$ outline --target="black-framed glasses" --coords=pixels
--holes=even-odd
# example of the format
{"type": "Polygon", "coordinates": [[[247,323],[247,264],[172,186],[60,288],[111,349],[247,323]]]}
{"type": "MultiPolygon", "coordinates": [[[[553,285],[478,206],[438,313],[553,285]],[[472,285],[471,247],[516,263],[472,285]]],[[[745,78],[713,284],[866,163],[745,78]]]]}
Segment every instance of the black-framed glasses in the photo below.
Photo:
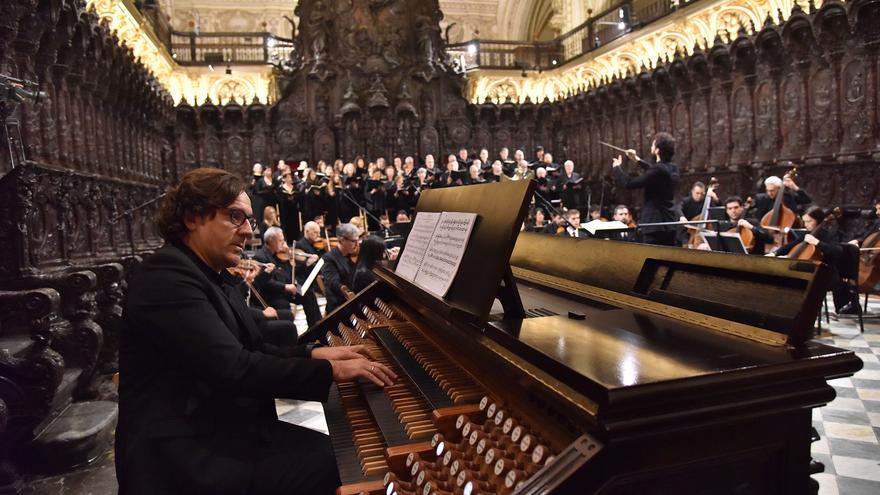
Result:
{"type": "Polygon", "coordinates": [[[228,214],[230,222],[232,223],[235,228],[239,228],[246,222],[248,222],[252,230],[256,230],[257,227],[256,222],[252,216],[248,215],[245,211],[235,208],[224,208],[228,214]]]}

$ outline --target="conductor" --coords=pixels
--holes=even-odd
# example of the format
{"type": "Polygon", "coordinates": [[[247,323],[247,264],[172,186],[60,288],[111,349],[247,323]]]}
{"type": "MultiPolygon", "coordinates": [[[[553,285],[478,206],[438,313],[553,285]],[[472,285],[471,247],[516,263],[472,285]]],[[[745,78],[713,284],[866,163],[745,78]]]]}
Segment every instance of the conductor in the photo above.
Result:
{"type": "MultiPolygon", "coordinates": [[[[628,158],[639,163],[645,171],[637,177],[629,177],[622,167],[622,155],[614,158],[612,164],[614,180],[618,185],[627,189],[644,189],[644,200],[639,223],[673,222],[680,218],[674,200],[679,180],[678,166],[671,162],[675,152],[675,140],[670,134],[663,132],[655,134],[651,147],[651,153],[656,160],[654,164],[650,164],[640,159],[634,150],[628,149],[625,153],[628,158]]],[[[676,246],[676,226],[649,226],[640,228],[645,244],[676,246]]]]}
{"type": "Polygon", "coordinates": [[[239,264],[246,241],[253,232],[252,206],[242,179],[220,169],[200,168],[187,173],[165,198],[157,218],[157,227],[167,243],[144,261],[133,273],[124,307],[120,351],[119,419],[116,436],[116,467],[120,494],[160,494],[179,493],[244,494],[332,493],[339,483],[329,438],[320,433],[277,420],[274,398],[326,401],[331,383],[363,378],[382,386],[391,384],[396,376],[382,364],[372,361],[363,346],[316,348],[306,346],[276,347],[264,342],[242,298],[223,281],[222,272],[239,264]]]}

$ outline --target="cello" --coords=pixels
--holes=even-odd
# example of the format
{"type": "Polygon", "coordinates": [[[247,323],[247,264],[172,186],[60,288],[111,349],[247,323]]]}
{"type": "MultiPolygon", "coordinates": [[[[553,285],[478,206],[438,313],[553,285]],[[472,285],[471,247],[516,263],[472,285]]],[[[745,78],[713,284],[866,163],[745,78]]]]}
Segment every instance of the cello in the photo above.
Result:
{"type": "MultiPolygon", "coordinates": [[[[802,241],[790,251],[787,257],[791,259],[822,261],[822,252],[815,246],[809,244],[805,241],[802,241]]],[[[842,211],[838,206],[829,213],[823,219],[809,234],[814,236],[830,222],[838,218],[842,215],[842,211]]]]}
{"type": "MultiPolygon", "coordinates": [[[[739,235],[742,242],[748,252],[751,253],[755,246],[755,236],[752,230],[736,225],[726,231],[730,233],[736,233],[739,235]]],[[[743,210],[743,217],[745,216],[745,212],[749,210],[753,205],[753,198],[749,196],[742,206],[743,210]]]]}
{"type": "MultiPolygon", "coordinates": [[[[786,244],[788,237],[786,230],[795,227],[798,221],[798,216],[790,209],[784,205],[785,182],[783,181],[774,200],[774,207],[761,218],[760,223],[762,227],[773,232],[774,244],[769,244],[764,248],[769,252],[774,247],[786,244]]],[[[783,176],[794,180],[797,176],[797,168],[794,167],[783,176]]]]}
{"type": "MultiPolygon", "coordinates": [[[[711,177],[707,186],[705,196],[700,214],[689,220],[692,221],[703,221],[708,220],[710,206],[712,200],[711,193],[718,187],[719,182],[715,177],[711,177]]],[[[711,225],[701,224],[689,225],[685,226],[690,230],[689,234],[688,247],[695,248],[704,242],[702,234],[703,230],[715,230],[711,225]]]]}
{"type": "Polygon", "coordinates": [[[866,292],[872,290],[880,281],[880,255],[877,254],[880,249],[880,230],[867,236],[860,249],[860,257],[858,282],[859,290],[866,292]]]}

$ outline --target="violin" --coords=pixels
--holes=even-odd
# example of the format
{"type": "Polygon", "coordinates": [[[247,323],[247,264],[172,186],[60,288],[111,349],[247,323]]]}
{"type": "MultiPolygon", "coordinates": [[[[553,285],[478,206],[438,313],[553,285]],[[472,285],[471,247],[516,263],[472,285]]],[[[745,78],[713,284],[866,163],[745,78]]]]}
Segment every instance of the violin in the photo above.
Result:
{"type": "Polygon", "coordinates": [[[333,248],[339,243],[336,237],[330,237],[327,235],[327,231],[325,228],[324,233],[324,237],[318,237],[312,244],[315,249],[320,250],[328,251],[333,248]]]}
{"type": "MultiPolygon", "coordinates": [[[[702,207],[700,214],[691,219],[691,221],[703,221],[708,220],[709,209],[712,200],[711,193],[719,187],[719,182],[715,177],[711,177],[707,186],[706,192],[702,207]]],[[[715,230],[711,224],[694,225],[689,225],[690,235],[688,243],[688,247],[695,248],[704,242],[702,232],[706,230],[715,230]]]]}
{"type": "MultiPolygon", "coordinates": [[[[794,247],[787,257],[791,259],[821,261],[822,257],[821,251],[815,246],[811,245],[802,240],[798,245],[794,247]]],[[[838,207],[832,210],[810,233],[810,235],[815,235],[829,223],[842,216],[842,210],[838,207]]]]}
{"type": "MultiPolygon", "coordinates": [[[[788,241],[788,235],[785,229],[790,229],[796,226],[799,220],[797,215],[790,209],[784,205],[784,198],[785,186],[783,182],[774,201],[774,205],[772,209],[764,215],[760,222],[761,226],[769,230],[774,232],[774,243],[766,246],[769,252],[774,246],[782,246],[788,241]]],[[[794,180],[797,176],[797,167],[794,167],[784,175],[794,180]]]]}
{"type": "Polygon", "coordinates": [[[860,249],[860,258],[858,284],[860,290],[865,291],[872,290],[880,281],[880,255],[877,254],[880,249],[880,231],[871,234],[866,237],[860,249]]]}
{"type": "MultiPolygon", "coordinates": [[[[726,232],[739,234],[743,244],[748,252],[751,253],[755,246],[755,236],[751,229],[744,228],[738,225],[731,228],[726,232]]],[[[753,197],[748,197],[743,206],[743,216],[753,205],[753,197]]]]}

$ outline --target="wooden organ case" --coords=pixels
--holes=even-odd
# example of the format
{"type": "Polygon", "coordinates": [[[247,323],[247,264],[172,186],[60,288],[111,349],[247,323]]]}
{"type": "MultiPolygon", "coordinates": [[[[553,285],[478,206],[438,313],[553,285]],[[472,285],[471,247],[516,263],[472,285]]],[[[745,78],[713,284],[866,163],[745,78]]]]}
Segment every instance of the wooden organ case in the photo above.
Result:
{"type": "Polygon", "coordinates": [[[852,353],[808,340],[830,277],[825,265],[656,247],[611,241],[570,239],[527,233],[517,235],[533,186],[527,181],[431,190],[421,197],[417,210],[478,212],[479,218],[457,276],[446,298],[440,300],[384,268],[376,269],[377,281],[318,323],[331,345],[364,344],[399,375],[398,382],[384,389],[362,381],[334,386],[324,410],[342,482],[337,494],[540,494],[553,493],[800,494],[809,492],[811,409],[833,400],[834,392],[826,380],[857,372],[862,362],[852,353]]]}

